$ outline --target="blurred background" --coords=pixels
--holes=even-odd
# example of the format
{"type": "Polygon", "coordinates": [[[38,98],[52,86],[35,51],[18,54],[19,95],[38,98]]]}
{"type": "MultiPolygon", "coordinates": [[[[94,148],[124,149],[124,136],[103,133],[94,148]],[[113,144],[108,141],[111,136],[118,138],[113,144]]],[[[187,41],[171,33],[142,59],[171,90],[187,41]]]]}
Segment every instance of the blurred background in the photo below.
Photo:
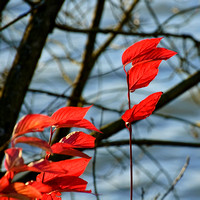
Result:
{"type": "MultiPolygon", "coordinates": [[[[85,151],[93,158],[82,177],[89,182],[88,188],[99,194],[99,196],[77,193],[63,193],[63,199],[76,200],[114,200],[129,199],[129,149],[128,142],[129,134],[120,117],[128,107],[126,79],[121,60],[122,53],[129,46],[143,38],[164,37],[159,45],[177,52],[177,55],[161,63],[158,75],[148,87],[138,90],[131,94],[132,105],[138,103],[150,94],[162,90],[164,94],[159,103],[159,107],[152,116],[133,125],[134,199],[148,200],[152,199],[181,200],[198,200],[200,195],[200,149],[200,86],[200,0],[170,0],[166,1],[154,0],[63,0],[0,0],[0,143],[1,149],[0,159],[3,160],[4,150],[9,145],[9,141],[15,122],[24,115],[30,113],[52,114],[57,109],[64,106],[83,106],[94,105],[85,117],[94,123],[96,127],[102,130],[103,134],[92,133],[86,129],[84,132],[95,135],[98,141],[96,150],[89,150],[85,151]]],[[[27,145],[20,145],[24,148],[23,155],[26,162],[38,159],[44,154],[41,150],[27,145]]],[[[78,129],[60,129],[54,136],[54,142],[58,141],[69,132],[78,129]]],[[[48,140],[48,130],[42,133],[33,133],[42,138],[48,140]]],[[[2,164],[2,173],[5,170],[2,164]]]]}

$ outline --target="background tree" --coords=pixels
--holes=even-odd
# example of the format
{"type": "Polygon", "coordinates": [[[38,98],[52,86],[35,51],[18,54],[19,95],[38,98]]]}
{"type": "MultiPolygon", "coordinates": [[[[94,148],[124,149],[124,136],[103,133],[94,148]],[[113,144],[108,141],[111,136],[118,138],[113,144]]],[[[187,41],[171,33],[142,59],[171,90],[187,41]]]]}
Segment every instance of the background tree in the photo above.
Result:
{"type": "MultiPolygon", "coordinates": [[[[163,156],[162,147],[173,152],[173,148],[163,146],[179,146],[180,152],[187,147],[198,147],[199,125],[198,121],[199,95],[198,84],[200,80],[199,63],[200,50],[199,46],[200,42],[197,31],[200,6],[198,2],[184,1],[173,1],[167,2],[142,0],[126,1],[107,0],[85,1],[81,0],[69,1],[60,0],[36,1],[32,0],[16,1],[0,1],[1,34],[0,49],[1,90],[0,99],[0,142],[1,150],[0,159],[3,160],[4,150],[7,146],[15,124],[18,118],[25,114],[31,113],[39,113],[50,114],[63,105],[76,106],[94,105],[93,112],[89,115],[104,134],[91,133],[97,138],[97,147],[103,147],[98,155],[103,156],[105,152],[110,154],[106,158],[112,158],[112,162],[107,166],[126,171],[125,163],[128,150],[128,134],[125,129],[124,123],[121,119],[121,115],[127,107],[126,98],[126,84],[121,62],[121,56],[124,49],[140,39],[150,37],[165,37],[162,41],[163,46],[178,52],[177,56],[168,62],[162,63],[158,77],[148,90],[144,89],[137,92],[139,97],[135,97],[135,102],[147,95],[148,91],[154,92],[155,87],[165,92],[157,106],[158,113],[143,122],[135,123],[135,132],[133,143],[137,145],[134,150],[136,170],[141,171],[148,178],[144,185],[135,179],[136,194],[146,200],[149,194],[152,199],[160,192],[159,199],[164,199],[173,188],[173,180],[179,173],[185,162],[185,155],[181,155],[179,164],[175,162],[173,167],[165,166],[165,161],[161,165],[159,158],[163,156]],[[144,162],[148,162],[149,170],[145,168],[144,162]],[[173,169],[177,173],[170,173],[173,169]],[[156,175],[161,173],[161,178],[156,175]],[[163,176],[167,179],[162,180],[163,176]]],[[[58,141],[68,133],[69,129],[59,129],[54,138],[54,142],[58,141]]],[[[179,193],[174,191],[169,198],[182,199],[179,193]]],[[[98,179],[100,184],[102,178],[99,174],[98,179]]],[[[95,166],[94,161],[93,169],[95,178],[95,166]]],[[[96,181],[93,181],[97,192],[96,181]]],[[[40,136],[45,138],[45,132],[40,136]]],[[[32,154],[27,154],[27,158],[32,154]]],[[[99,168],[96,171],[98,175],[99,168]]]]}

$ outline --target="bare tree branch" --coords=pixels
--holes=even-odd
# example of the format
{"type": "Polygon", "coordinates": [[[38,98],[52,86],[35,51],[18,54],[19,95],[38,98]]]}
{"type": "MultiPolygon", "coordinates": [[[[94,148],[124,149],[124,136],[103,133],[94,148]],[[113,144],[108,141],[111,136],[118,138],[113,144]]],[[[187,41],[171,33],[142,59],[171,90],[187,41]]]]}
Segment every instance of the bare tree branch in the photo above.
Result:
{"type": "Polygon", "coordinates": [[[171,186],[161,198],[161,200],[165,199],[165,198],[174,188],[178,182],[179,180],[180,182],[180,180],[183,176],[185,172],[185,171],[187,168],[189,164],[190,159],[191,158],[187,157],[186,162],[180,172],[178,176],[176,177],[171,186]]]}
{"type": "MultiPolygon", "coordinates": [[[[64,0],[48,0],[40,7],[38,9],[33,11],[32,15],[25,31],[23,38],[19,47],[14,61],[5,83],[0,101],[0,146],[6,143],[9,139],[12,133],[13,128],[16,122],[22,104],[29,85],[31,81],[33,74],[35,70],[43,48],[45,44],[48,35],[52,30],[54,26],[55,19],[62,5],[64,0]]],[[[4,151],[1,151],[0,160],[2,160],[4,155],[4,151]]]]}
{"type": "MultiPolygon", "coordinates": [[[[191,88],[196,85],[200,82],[200,71],[198,71],[192,75],[185,80],[184,80],[162,95],[156,107],[155,111],[161,108],[172,101],[191,88]]],[[[106,125],[100,129],[104,134],[101,134],[94,132],[91,134],[97,138],[97,140],[96,138],[97,143],[101,141],[110,137],[115,134],[119,131],[125,128],[124,122],[121,118],[111,123],[106,125]]],[[[134,122],[135,123],[139,121],[134,122]]]]}
{"type": "MultiPolygon", "coordinates": [[[[164,146],[162,147],[167,146],[180,147],[184,147],[199,148],[200,147],[200,143],[190,142],[172,141],[163,140],[159,140],[141,139],[133,139],[132,142],[133,145],[144,146],[164,146]]],[[[107,147],[120,146],[129,145],[129,140],[119,140],[121,141],[106,142],[102,142],[97,144],[97,147],[107,147]]]]}
{"type": "MultiPolygon", "coordinates": [[[[75,82],[75,85],[70,98],[74,100],[72,101],[69,99],[68,105],[71,106],[78,106],[79,102],[81,98],[82,92],[85,86],[91,71],[95,63],[95,61],[92,54],[93,54],[95,42],[97,34],[96,32],[90,32],[88,35],[87,43],[86,44],[85,51],[83,56],[83,60],[80,72],[75,82]]],[[[98,28],[100,23],[101,19],[103,13],[105,0],[97,0],[96,8],[95,8],[93,20],[91,27],[92,28],[98,28]]],[[[67,129],[66,129],[62,128],[64,129],[59,129],[55,135],[53,141],[53,143],[58,142],[60,139],[61,138],[65,136],[66,134],[67,129]]]]}
{"type": "Polygon", "coordinates": [[[195,38],[195,37],[190,34],[180,34],[167,32],[163,31],[145,32],[129,32],[121,30],[109,29],[102,29],[98,28],[92,29],[86,29],[76,28],[69,26],[65,24],[61,24],[57,23],[56,26],[58,29],[67,31],[77,33],[84,33],[86,34],[90,32],[94,32],[104,34],[110,34],[123,35],[132,36],[149,37],[156,37],[160,36],[173,37],[179,38],[190,39],[196,44],[200,44],[200,41],[195,38]]]}

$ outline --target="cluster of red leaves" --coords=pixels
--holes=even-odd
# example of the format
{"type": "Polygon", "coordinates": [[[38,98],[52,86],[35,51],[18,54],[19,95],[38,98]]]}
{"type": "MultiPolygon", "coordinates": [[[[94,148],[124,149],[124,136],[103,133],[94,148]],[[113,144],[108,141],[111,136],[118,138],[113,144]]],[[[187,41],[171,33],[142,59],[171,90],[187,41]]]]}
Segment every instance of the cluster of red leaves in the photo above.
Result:
{"type": "Polygon", "coordinates": [[[91,193],[91,191],[86,190],[87,182],[79,177],[85,170],[91,158],[83,152],[76,150],[79,148],[93,148],[95,144],[95,138],[83,132],[77,131],[69,134],[57,143],[50,145],[52,136],[56,129],[62,127],[73,127],[84,128],[100,132],[93,124],[84,118],[91,106],[82,108],[78,107],[64,107],[56,111],[51,117],[40,114],[29,114],[22,118],[15,126],[12,137],[12,147],[5,151],[5,167],[7,171],[5,175],[0,180],[0,200],[14,200],[18,199],[25,200],[61,200],[61,192],[82,192],[91,193]],[[16,147],[16,143],[24,143],[38,147],[46,151],[46,158],[26,164],[25,165],[22,155],[22,148],[16,147]],[[26,183],[18,182],[13,182],[13,179],[16,174],[25,171],[33,171],[39,173],[35,181],[32,180],[26,183]],[[51,127],[50,139],[49,143],[36,137],[23,136],[29,132],[42,132],[46,127],[51,127]],[[53,162],[48,159],[51,154],[60,154],[81,157],[79,158],[64,160],[56,162],[53,162]]]}
{"type": "MultiPolygon", "coordinates": [[[[138,42],[134,44],[125,50],[122,56],[122,61],[127,78],[128,92],[133,92],[137,89],[145,87],[149,85],[151,81],[155,78],[158,73],[158,68],[162,60],[166,60],[173,56],[177,54],[176,52],[163,48],[157,47],[162,38],[154,38],[152,39],[145,39],[138,42]],[[126,65],[132,62],[132,66],[128,72],[125,69],[126,65]]],[[[158,92],[153,94],[152,94],[146,98],[138,104],[129,109],[122,115],[122,119],[127,123],[131,123],[138,120],[144,119],[152,114],[163,92],[158,92]]]]}

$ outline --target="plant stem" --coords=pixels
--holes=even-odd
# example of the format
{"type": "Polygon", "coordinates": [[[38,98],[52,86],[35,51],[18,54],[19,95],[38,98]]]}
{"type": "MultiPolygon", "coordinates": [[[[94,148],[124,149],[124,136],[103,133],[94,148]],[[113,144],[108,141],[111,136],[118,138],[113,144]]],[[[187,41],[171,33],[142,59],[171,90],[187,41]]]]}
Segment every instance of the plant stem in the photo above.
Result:
{"type": "MultiPolygon", "coordinates": [[[[129,139],[130,155],[130,200],[134,199],[133,198],[133,168],[132,159],[133,161],[132,156],[133,158],[132,153],[132,126],[130,122],[128,125],[126,124],[129,131],[129,139]]],[[[127,77],[128,94],[128,106],[130,110],[131,108],[130,92],[129,87],[129,75],[130,74],[126,73],[127,77]]]]}
{"type": "Polygon", "coordinates": [[[133,158],[132,153],[132,127],[130,123],[129,125],[129,140],[130,154],[130,200],[134,199],[133,198],[133,171],[132,156],[133,158]]]}
{"type": "Polygon", "coordinates": [[[49,145],[51,145],[52,137],[54,132],[51,126],[50,132],[49,143],[48,141],[49,145]]]}
{"type": "MultiPolygon", "coordinates": [[[[52,137],[54,132],[52,128],[52,126],[50,130],[50,135],[48,144],[51,145],[52,137]]],[[[46,152],[45,160],[46,158],[48,160],[50,156],[51,155],[46,153],[48,152],[46,152]]]]}

